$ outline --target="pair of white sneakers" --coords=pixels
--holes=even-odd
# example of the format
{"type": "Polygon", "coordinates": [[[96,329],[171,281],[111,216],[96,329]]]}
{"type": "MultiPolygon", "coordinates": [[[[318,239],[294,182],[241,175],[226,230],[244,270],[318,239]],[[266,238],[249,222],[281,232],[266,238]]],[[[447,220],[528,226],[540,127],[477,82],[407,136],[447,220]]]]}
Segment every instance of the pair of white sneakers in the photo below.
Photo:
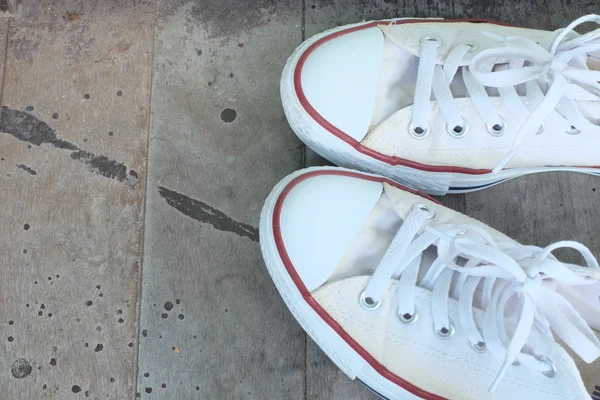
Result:
{"type": "Polygon", "coordinates": [[[600,393],[585,387],[581,376],[600,372],[598,363],[584,366],[580,374],[572,354],[591,364],[600,356],[600,266],[589,250],[579,242],[561,241],[543,248],[520,244],[484,224],[449,209],[410,187],[434,194],[469,192],[532,172],[561,170],[600,174],[600,29],[578,36],[573,29],[584,22],[600,23],[600,16],[581,17],[566,28],[555,32],[515,28],[489,22],[404,19],[370,22],[336,28],[309,39],[292,54],[282,75],[281,93],[286,115],[296,134],[315,151],[339,165],[367,172],[327,167],[303,169],[283,179],[269,195],[261,214],[260,239],[265,262],[278,290],[299,323],[340,369],[386,399],[587,399],[600,393]],[[551,252],[566,247],[578,251],[588,265],[578,266],[559,261],[551,252]]]}

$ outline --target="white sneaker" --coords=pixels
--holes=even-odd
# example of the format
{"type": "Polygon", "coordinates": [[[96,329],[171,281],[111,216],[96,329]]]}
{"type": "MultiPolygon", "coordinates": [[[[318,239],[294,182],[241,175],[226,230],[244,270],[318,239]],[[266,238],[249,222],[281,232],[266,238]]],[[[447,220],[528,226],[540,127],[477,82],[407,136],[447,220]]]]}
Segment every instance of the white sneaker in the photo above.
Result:
{"type": "Polygon", "coordinates": [[[585,22],[600,23],[600,16],[590,15],[579,19],[564,29],[552,32],[511,27],[487,22],[403,19],[369,22],[335,28],[315,36],[298,47],[287,62],[281,81],[281,96],[287,118],[297,135],[319,154],[339,165],[377,173],[433,194],[474,191],[521,175],[537,172],[561,170],[600,174],[600,127],[598,121],[600,108],[600,29],[578,37],[572,29],[585,22]]]}
{"type": "Polygon", "coordinates": [[[600,330],[600,308],[597,304],[583,318],[571,304],[569,290],[574,285],[591,286],[600,282],[600,268],[588,249],[576,242],[559,242],[544,248],[522,245],[479,222],[446,208],[434,200],[381,177],[338,168],[313,168],[296,172],[279,183],[265,202],[260,223],[260,242],[266,265],[282,297],[300,324],[329,357],[351,378],[359,380],[384,398],[393,399],[590,399],[574,361],[553,338],[553,332],[588,363],[600,356],[600,342],[588,324],[600,330]],[[559,262],[550,252],[561,247],[569,247],[581,253],[590,266],[582,267],[559,262]]]}

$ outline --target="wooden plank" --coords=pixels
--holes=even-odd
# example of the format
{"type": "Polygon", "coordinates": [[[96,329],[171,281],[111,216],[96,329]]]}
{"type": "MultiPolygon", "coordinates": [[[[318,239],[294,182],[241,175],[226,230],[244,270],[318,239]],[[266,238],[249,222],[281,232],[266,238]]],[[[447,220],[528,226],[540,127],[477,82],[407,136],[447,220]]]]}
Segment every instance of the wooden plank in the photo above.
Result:
{"type": "Polygon", "coordinates": [[[168,8],[157,29],[153,86],[145,240],[138,392],[141,398],[204,399],[246,398],[251,399],[304,399],[304,350],[305,334],[284,305],[265,268],[258,242],[259,214],[265,198],[276,183],[287,174],[301,167],[302,147],[286,123],[279,97],[279,79],[286,58],[301,41],[301,7],[298,1],[202,1],[202,6],[189,2],[168,8]]]}
{"type": "Polygon", "coordinates": [[[552,30],[565,27],[571,22],[582,15],[600,12],[600,6],[597,1],[581,0],[536,0],[524,2],[519,0],[493,1],[474,0],[454,0],[454,10],[456,18],[479,18],[504,22],[512,25],[531,28],[552,30]]]}
{"type": "Polygon", "coordinates": [[[0,197],[3,228],[0,232],[0,264],[2,271],[0,282],[0,361],[2,397],[9,399],[73,398],[126,399],[135,394],[135,374],[138,281],[141,259],[141,238],[149,107],[153,27],[141,16],[117,11],[109,17],[87,14],[73,20],[50,17],[22,18],[11,22],[4,79],[0,125],[0,197]]]}

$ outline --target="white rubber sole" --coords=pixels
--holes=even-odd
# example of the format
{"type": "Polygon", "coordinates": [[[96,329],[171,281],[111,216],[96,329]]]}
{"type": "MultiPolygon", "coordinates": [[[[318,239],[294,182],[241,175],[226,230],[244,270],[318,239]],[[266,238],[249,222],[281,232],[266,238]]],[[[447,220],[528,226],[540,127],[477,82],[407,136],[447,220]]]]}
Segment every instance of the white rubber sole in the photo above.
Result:
{"type": "Polygon", "coordinates": [[[459,173],[431,172],[400,165],[391,165],[359,152],[353,147],[328,131],[314,120],[301,104],[294,87],[294,71],[301,56],[311,45],[322,38],[346,29],[371,23],[371,21],[356,24],[337,27],[314,36],[303,43],[296,49],[288,59],[282,74],[280,89],[284,111],[289,123],[296,134],[305,144],[323,157],[340,166],[356,169],[381,175],[397,181],[407,186],[435,195],[442,195],[448,193],[463,193],[475,191],[492,186],[510,179],[529,174],[541,172],[560,171],[568,171],[600,175],[600,170],[593,168],[569,167],[551,167],[517,168],[505,170],[495,174],[491,173],[478,175],[459,173]]]}
{"type": "Polygon", "coordinates": [[[260,243],[263,256],[268,270],[282,298],[296,319],[308,334],[337,366],[348,376],[352,379],[357,379],[380,397],[392,400],[414,400],[422,399],[407,391],[383,377],[328,325],[306,301],[288,273],[277,249],[273,231],[273,216],[276,203],[284,189],[297,177],[315,170],[323,169],[323,167],[315,167],[298,171],[288,176],[276,185],[266,200],[261,213],[260,224],[260,243]]]}

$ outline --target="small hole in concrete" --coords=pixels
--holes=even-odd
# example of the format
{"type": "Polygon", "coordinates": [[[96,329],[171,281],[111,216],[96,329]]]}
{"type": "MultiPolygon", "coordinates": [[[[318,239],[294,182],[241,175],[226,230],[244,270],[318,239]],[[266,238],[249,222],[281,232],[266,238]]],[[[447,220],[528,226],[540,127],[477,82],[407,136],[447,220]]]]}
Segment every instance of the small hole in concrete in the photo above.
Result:
{"type": "Polygon", "coordinates": [[[90,100],[90,95],[89,94],[85,94],[84,97],[84,99],[88,100],[89,98],[90,100]]]}
{"type": "Polygon", "coordinates": [[[120,90],[116,92],[117,96],[122,96],[123,94],[124,93],[120,90]]]}
{"type": "Polygon", "coordinates": [[[57,119],[59,118],[59,114],[58,113],[54,113],[52,116],[53,119],[57,119]]]}
{"type": "Polygon", "coordinates": [[[229,108],[225,108],[221,113],[221,118],[224,122],[229,123],[233,122],[236,118],[237,116],[237,112],[233,109],[229,108]]]}

